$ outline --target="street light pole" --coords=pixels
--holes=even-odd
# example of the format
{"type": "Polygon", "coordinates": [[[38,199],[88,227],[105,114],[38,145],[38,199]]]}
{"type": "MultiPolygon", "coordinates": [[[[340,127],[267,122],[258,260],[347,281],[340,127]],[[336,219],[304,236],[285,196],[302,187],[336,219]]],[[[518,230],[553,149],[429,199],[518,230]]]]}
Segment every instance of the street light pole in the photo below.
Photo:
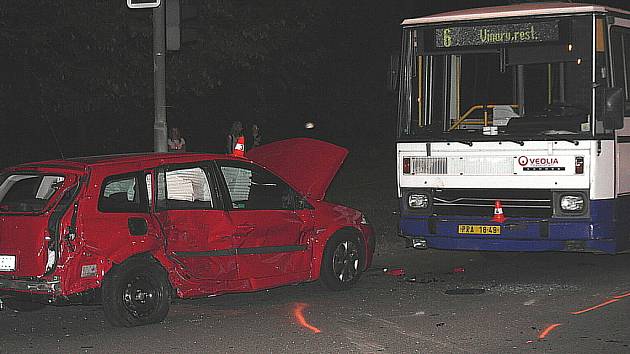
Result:
{"type": "Polygon", "coordinates": [[[154,152],[167,152],[167,129],[166,96],[166,76],[165,72],[166,62],[165,15],[165,5],[163,0],[161,4],[153,9],[153,48],[154,70],[154,99],[155,107],[154,130],[154,152]]]}

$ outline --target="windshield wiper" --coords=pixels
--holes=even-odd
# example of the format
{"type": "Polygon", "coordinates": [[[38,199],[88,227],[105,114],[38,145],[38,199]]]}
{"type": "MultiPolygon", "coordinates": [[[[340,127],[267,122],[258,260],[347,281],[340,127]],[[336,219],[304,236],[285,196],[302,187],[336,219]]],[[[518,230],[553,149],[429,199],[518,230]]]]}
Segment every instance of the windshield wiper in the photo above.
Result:
{"type": "Polygon", "coordinates": [[[460,140],[456,141],[455,142],[463,144],[470,146],[473,146],[473,142],[471,141],[458,141],[460,140]]]}
{"type": "Polygon", "coordinates": [[[510,142],[517,144],[521,146],[524,146],[524,141],[520,140],[508,139],[506,139],[502,137],[502,140],[499,141],[503,141],[510,142]]]}
{"type": "Polygon", "coordinates": [[[562,136],[558,136],[558,134],[551,134],[543,132],[540,134],[547,136],[552,136],[556,138],[557,138],[557,140],[569,142],[577,146],[578,144],[579,146],[579,141],[562,136]]]}
{"type": "Polygon", "coordinates": [[[567,138],[559,138],[558,140],[564,141],[572,143],[577,146],[580,142],[577,140],[575,140],[567,138]]]}

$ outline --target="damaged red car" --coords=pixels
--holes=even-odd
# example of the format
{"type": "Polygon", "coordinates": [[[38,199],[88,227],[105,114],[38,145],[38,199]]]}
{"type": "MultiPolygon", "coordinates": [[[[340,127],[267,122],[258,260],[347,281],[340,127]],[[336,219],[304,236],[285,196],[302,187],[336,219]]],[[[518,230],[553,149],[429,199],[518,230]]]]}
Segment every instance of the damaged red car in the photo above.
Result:
{"type": "Polygon", "coordinates": [[[246,158],[225,155],[154,153],[91,157],[23,164],[3,170],[0,176],[0,300],[8,307],[20,310],[34,309],[47,304],[102,303],[106,319],[115,326],[134,326],[162,321],[167,315],[172,297],[193,298],[229,293],[254,291],[290,284],[318,280],[329,289],[340,290],[350,288],[371,263],[375,245],[373,231],[362,212],[324,201],[325,192],[348,152],[342,147],[313,139],[299,138],[273,143],[251,150],[246,158]]]}

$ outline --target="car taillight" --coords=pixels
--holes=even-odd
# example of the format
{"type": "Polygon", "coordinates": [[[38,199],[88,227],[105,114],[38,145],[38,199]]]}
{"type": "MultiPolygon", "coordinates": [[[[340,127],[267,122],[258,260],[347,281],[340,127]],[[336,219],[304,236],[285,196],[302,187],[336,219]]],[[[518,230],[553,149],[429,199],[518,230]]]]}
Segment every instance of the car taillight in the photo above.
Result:
{"type": "Polygon", "coordinates": [[[410,158],[403,158],[403,174],[409,174],[411,173],[410,168],[410,158]]]}

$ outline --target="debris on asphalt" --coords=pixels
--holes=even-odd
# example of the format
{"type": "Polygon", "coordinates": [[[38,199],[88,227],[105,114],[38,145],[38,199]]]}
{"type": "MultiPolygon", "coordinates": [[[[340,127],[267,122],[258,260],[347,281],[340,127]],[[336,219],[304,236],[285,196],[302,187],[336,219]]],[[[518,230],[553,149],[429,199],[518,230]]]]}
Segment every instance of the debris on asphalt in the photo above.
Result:
{"type": "Polygon", "coordinates": [[[404,274],[406,273],[404,268],[391,268],[393,269],[384,268],[383,270],[385,274],[392,276],[399,277],[406,275],[404,274]]]}
{"type": "Polygon", "coordinates": [[[465,268],[463,267],[455,267],[454,269],[453,267],[452,273],[463,273],[465,272],[465,268]]]}

